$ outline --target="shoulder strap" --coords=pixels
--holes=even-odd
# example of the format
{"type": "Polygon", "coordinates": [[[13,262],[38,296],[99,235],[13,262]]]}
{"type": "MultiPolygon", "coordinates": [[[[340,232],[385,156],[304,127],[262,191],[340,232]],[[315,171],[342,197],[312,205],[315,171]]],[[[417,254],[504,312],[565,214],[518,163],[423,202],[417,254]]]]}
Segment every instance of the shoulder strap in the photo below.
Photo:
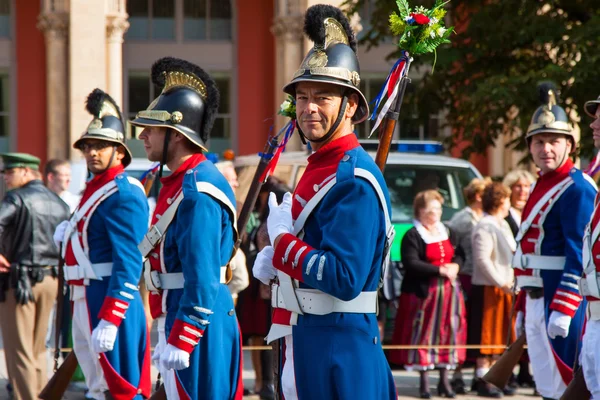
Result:
{"type": "Polygon", "coordinates": [[[161,217],[155,224],[151,226],[146,234],[138,245],[138,246],[143,258],[146,258],[150,252],[154,249],[156,245],[166,233],[168,227],[172,221],[181,202],[184,196],[181,189],[179,193],[168,208],[164,212],[161,217]]]}

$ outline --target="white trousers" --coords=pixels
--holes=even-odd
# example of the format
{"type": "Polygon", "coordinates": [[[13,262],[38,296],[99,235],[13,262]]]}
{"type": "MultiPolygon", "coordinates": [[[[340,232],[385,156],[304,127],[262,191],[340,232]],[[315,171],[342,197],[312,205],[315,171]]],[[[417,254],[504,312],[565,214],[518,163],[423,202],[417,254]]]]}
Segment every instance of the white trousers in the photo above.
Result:
{"type": "Polygon", "coordinates": [[[580,358],[583,370],[585,381],[589,391],[591,392],[593,399],[600,399],[600,354],[596,353],[600,350],[600,320],[588,320],[585,330],[580,358]]]}
{"type": "Polygon", "coordinates": [[[281,384],[283,394],[286,400],[298,400],[295,378],[294,366],[293,347],[293,339],[292,335],[284,335],[285,343],[285,359],[284,364],[282,369],[281,384]]]}
{"type": "Polygon", "coordinates": [[[91,345],[91,333],[92,329],[85,294],[85,288],[81,286],[71,286],[72,290],[73,310],[72,326],[73,346],[77,359],[85,378],[85,382],[89,390],[88,396],[97,400],[105,400],[105,391],[109,390],[98,358],[98,354],[93,351],[91,345]]]}
{"type": "Polygon", "coordinates": [[[158,342],[155,348],[154,353],[155,365],[161,376],[165,390],[167,400],[180,400],[180,398],[177,389],[175,370],[167,370],[163,368],[160,362],[160,359],[156,360],[156,356],[162,353],[167,344],[165,330],[165,324],[166,318],[163,316],[157,319],[158,342]]]}
{"type": "Polygon", "coordinates": [[[551,347],[547,331],[545,320],[545,315],[544,298],[532,299],[527,295],[526,300],[525,327],[529,357],[537,390],[544,397],[555,399],[559,399],[567,388],[558,369],[551,347]]]}

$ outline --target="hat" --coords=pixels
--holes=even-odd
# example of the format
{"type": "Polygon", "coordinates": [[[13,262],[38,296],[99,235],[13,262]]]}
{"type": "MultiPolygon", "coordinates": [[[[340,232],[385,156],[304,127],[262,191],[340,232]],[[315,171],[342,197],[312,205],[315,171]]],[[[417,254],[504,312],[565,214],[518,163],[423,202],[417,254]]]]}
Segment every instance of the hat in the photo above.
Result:
{"type": "Polygon", "coordinates": [[[39,158],[29,154],[25,153],[2,153],[1,155],[3,163],[2,170],[17,168],[29,168],[37,170],[41,162],[39,158]]]}
{"type": "Polygon", "coordinates": [[[132,155],[125,142],[125,133],[124,123],[121,112],[116,102],[106,93],[100,89],[94,89],[88,96],[86,102],[86,110],[94,117],[81,137],[73,144],[73,148],[80,149],[80,147],[85,140],[92,139],[112,142],[121,145],[125,150],[125,156],[122,162],[125,167],[131,163],[132,155]]]}
{"type": "Polygon", "coordinates": [[[355,37],[348,20],[339,8],[329,5],[315,5],[306,10],[304,32],[314,44],[313,48],[308,52],[301,65],[294,75],[292,81],[284,87],[283,91],[295,97],[295,87],[297,83],[309,81],[329,83],[351,89],[359,98],[358,108],[352,119],[354,125],[367,119],[369,112],[368,102],[360,90],[360,69],[357,54],[357,45],[355,37]]]}
{"type": "Polygon", "coordinates": [[[147,110],[138,112],[131,124],[139,127],[154,126],[171,128],[181,133],[194,144],[207,152],[207,143],[217,114],[219,103],[219,91],[213,79],[200,67],[187,61],[170,57],[160,59],[153,64],[151,73],[153,83],[162,88],[161,94],[148,106],[147,110]]]}
{"type": "Polygon", "coordinates": [[[545,133],[560,133],[571,137],[575,144],[577,139],[574,134],[572,125],[570,123],[566,111],[561,107],[557,105],[559,98],[555,85],[550,82],[543,82],[538,85],[538,90],[539,100],[542,104],[534,113],[527,131],[525,138],[528,139],[536,134],[545,133]]]}
{"type": "Polygon", "coordinates": [[[584,106],[585,112],[590,116],[596,119],[596,115],[597,109],[600,104],[600,96],[595,100],[587,101],[584,106]]]}

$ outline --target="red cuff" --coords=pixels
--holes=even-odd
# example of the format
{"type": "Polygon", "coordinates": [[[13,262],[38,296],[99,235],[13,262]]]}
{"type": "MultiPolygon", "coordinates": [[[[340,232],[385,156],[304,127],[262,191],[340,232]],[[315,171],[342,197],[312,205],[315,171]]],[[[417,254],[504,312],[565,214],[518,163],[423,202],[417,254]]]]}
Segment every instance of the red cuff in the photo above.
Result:
{"type": "Polygon", "coordinates": [[[579,295],[574,293],[568,293],[558,290],[549,306],[550,310],[557,311],[569,316],[573,318],[583,298],[579,295]]]}
{"type": "Polygon", "coordinates": [[[194,348],[198,343],[204,332],[204,331],[190,324],[185,323],[182,320],[176,319],[172,328],[167,342],[172,345],[191,354],[194,348]]]}
{"type": "Polygon", "coordinates": [[[125,313],[129,306],[129,304],[122,300],[110,297],[105,297],[104,302],[98,314],[98,319],[103,319],[120,327],[121,322],[125,317],[125,313]]]}
{"type": "Polygon", "coordinates": [[[275,249],[273,261],[273,266],[279,270],[287,274],[294,279],[303,282],[303,263],[305,258],[309,252],[316,249],[309,246],[292,234],[285,234],[279,241],[275,249]]]}

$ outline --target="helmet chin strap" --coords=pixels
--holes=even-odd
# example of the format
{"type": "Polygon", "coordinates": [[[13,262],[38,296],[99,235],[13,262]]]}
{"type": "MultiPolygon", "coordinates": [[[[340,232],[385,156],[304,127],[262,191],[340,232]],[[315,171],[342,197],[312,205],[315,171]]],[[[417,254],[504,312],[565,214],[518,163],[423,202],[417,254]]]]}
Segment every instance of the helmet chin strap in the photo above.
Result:
{"type": "MultiPolygon", "coordinates": [[[[348,96],[343,95],[341,104],[339,112],[336,120],[327,133],[322,137],[318,139],[308,140],[311,142],[316,143],[320,143],[328,140],[334,133],[338,128],[341,122],[346,110],[348,102],[348,96]]],[[[298,123],[298,131],[303,144],[306,144],[307,138],[303,133],[298,123]]]]}
{"type": "Polygon", "coordinates": [[[159,181],[162,177],[163,173],[163,168],[167,161],[168,152],[168,148],[170,140],[172,129],[168,128],[167,129],[163,144],[163,152],[159,170],[158,177],[159,181]]]}

